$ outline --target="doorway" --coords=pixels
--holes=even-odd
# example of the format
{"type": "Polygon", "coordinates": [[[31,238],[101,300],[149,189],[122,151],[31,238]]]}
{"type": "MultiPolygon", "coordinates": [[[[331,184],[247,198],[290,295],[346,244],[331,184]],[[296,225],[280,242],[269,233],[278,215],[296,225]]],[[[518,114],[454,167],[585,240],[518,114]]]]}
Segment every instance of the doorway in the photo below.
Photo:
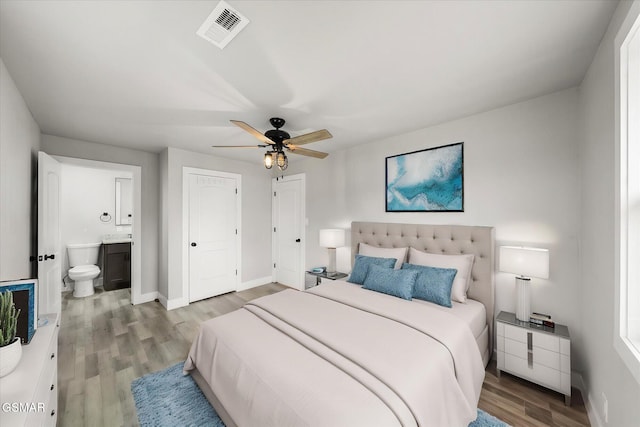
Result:
{"type": "Polygon", "coordinates": [[[273,263],[272,280],[299,290],[304,290],[305,260],[305,230],[306,226],[305,201],[305,174],[297,174],[289,176],[273,178],[272,183],[272,202],[273,234],[272,243],[273,263]]]}
{"type": "MultiPolygon", "coordinates": [[[[115,208],[117,203],[115,199],[116,187],[115,178],[108,182],[114,196],[109,195],[105,202],[108,206],[93,213],[91,220],[102,228],[102,231],[96,231],[89,240],[98,242],[102,239],[102,234],[118,233],[131,234],[132,243],[131,250],[131,303],[135,305],[154,300],[157,296],[155,292],[142,294],[142,225],[143,219],[141,213],[142,212],[141,167],[137,166],[98,161],[60,156],[50,156],[63,168],[67,167],[76,169],[83,168],[100,173],[112,172],[119,175],[131,178],[132,200],[130,223],[125,226],[115,224],[115,208]],[[108,215],[102,216],[105,210],[108,215]]],[[[78,194],[77,200],[73,203],[97,206],[97,202],[86,194],[78,194]]],[[[65,264],[66,256],[66,242],[61,242],[60,246],[62,269],[60,283],[66,274],[65,264]]],[[[89,226],[78,222],[76,228],[85,233],[92,233],[89,226]]],[[[75,236],[73,243],[79,243],[85,237],[75,236]]],[[[64,241],[65,234],[63,232],[62,237],[64,241]]],[[[102,278],[97,278],[98,284],[102,278]]],[[[67,211],[70,206],[66,205],[67,211]]]]}
{"type": "Polygon", "coordinates": [[[241,221],[241,176],[237,174],[184,167],[183,172],[183,238],[185,267],[183,273],[185,287],[183,295],[188,295],[189,303],[237,290],[241,273],[240,263],[241,221]]]}

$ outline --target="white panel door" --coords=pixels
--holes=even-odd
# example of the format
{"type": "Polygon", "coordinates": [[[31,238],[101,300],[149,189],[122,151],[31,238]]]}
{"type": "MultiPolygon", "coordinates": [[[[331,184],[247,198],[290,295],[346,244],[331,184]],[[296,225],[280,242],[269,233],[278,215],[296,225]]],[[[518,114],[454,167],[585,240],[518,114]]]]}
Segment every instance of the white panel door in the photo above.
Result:
{"type": "Polygon", "coordinates": [[[38,152],[38,310],[39,315],[61,312],[61,287],[62,277],[61,273],[60,204],[60,164],[54,159],[43,152],[38,152]]]}
{"type": "Polygon", "coordinates": [[[189,174],[189,301],[192,302],[236,290],[237,284],[237,241],[238,235],[236,190],[237,186],[236,180],[232,178],[194,174],[189,174]]]}
{"type": "Polygon", "coordinates": [[[275,280],[280,283],[300,290],[304,290],[304,283],[303,234],[304,212],[303,201],[304,180],[293,177],[285,177],[287,178],[274,180],[274,262],[275,280]]]}

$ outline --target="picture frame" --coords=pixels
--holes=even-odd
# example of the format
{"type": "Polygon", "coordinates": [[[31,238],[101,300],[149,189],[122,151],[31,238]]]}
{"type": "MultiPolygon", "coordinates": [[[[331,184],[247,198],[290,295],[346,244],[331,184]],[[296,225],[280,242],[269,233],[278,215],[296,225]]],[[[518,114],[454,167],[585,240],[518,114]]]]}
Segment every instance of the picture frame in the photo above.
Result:
{"type": "Polygon", "coordinates": [[[21,311],[18,317],[18,321],[16,334],[20,339],[23,344],[28,344],[31,340],[37,328],[37,317],[38,313],[37,308],[37,279],[25,279],[27,280],[4,281],[0,283],[0,292],[12,291],[13,295],[13,299],[16,309],[20,309],[21,311]]]}
{"type": "Polygon", "coordinates": [[[446,145],[385,157],[385,206],[386,212],[464,212],[464,141],[446,145]]]}

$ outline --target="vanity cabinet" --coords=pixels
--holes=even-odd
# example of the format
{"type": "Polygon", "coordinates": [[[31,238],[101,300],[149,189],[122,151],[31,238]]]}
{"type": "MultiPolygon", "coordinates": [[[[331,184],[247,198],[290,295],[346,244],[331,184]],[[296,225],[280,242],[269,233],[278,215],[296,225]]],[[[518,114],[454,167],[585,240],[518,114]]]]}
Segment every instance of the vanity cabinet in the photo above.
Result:
{"type": "Polygon", "coordinates": [[[104,244],[103,247],[104,260],[103,265],[103,286],[106,291],[131,287],[131,242],[122,243],[104,244]]]}

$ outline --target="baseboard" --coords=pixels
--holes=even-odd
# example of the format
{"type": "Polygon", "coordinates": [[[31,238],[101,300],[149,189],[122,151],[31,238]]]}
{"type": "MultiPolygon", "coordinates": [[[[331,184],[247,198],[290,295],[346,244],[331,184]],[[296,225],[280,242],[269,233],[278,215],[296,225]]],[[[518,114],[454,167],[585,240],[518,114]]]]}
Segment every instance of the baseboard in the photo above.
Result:
{"type": "Polygon", "coordinates": [[[177,298],[169,300],[164,296],[158,293],[157,297],[159,301],[167,310],[171,310],[182,307],[186,306],[189,304],[187,299],[185,298],[177,298]]]}
{"type": "Polygon", "coordinates": [[[595,400],[591,394],[587,393],[586,386],[583,379],[582,375],[574,371],[572,373],[571,380],[572,386],[580,390],[591,426],[596,427],[602,427],[605,425],[602,421],[598,412],[595,405],[595,400]]]}
{"type": "Polygon", "coordinates": [[[266,284],[271,283],[272,283],[272,277],[270,276],[266,276],[261,278],[255,279],[241,283],[238,288],[237,291],[243,291],[249,289],[266,284]]]}

